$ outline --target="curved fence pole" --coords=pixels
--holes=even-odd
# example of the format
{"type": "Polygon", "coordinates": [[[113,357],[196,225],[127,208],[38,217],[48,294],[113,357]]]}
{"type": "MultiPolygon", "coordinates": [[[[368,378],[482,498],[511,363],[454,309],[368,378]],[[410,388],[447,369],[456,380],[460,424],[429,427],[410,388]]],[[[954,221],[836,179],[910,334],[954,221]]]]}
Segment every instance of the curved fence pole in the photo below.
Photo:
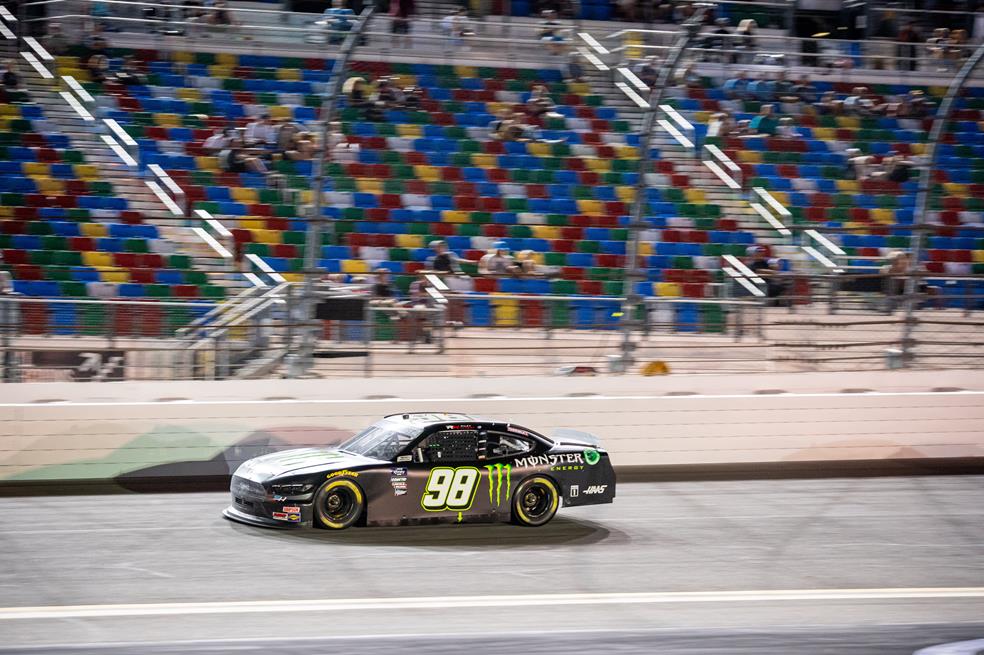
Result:
{"type": "Polygon", "coordinates": [[[913,332],[915,328],[916,318],[914,314],[917,304],[916,296],[920,257],[922,253],[925,236],[923,228],[927,223],[929,200],[933,184],[932,176],[937,164],[939,143],[953,111],[955,103],[965,83],[984,57],[984,43],[976,49],[953,79],[937,111],[929,135],[925,166],[920,174],[913,229],[910,241],[909,269],[904,288],[905,314],[901,339],[902,365],[908,367],[913,357],[913,332]]]}
{"type": "MultiPolygon", "coordinates": [[[[323,225],[333,232],[334,224],[330,221],[325,221],[322,210],[323,198],[324,171],[328,155],[330,130],[350,58],[375,11],[375,5],[370,5],[359,16],[358,20],[346,37],[340,49],[328,88],[323,98],[321,110],[321,144],[315,159],[312,180],[313,202],[312,212],[308,219],[304,258],[304,281],[301,296],[304,320],[310,324],[298,331],[301,339],[297,351],[289,354],[287,370],[288,377],[297,377],[312,366],[314,346],[317,340],[317,329],[313,323],[315,317],[316,301],[314,289],[314,276],[319,258],[323,225]]],[[[288,320],[294,320],[294,316],[290,316],[288,320]]],[[[292,315],[292,308],[287,309],[292,315]]]]}
{"type": "Polygon", "coordinates": [[[621,348],[621,364],[624,371],[632,362],[635,345],[632,341],[632,329],[642,322],[636,318],[636,312],[642,304],[642,298],[635,290],[635,283],[644,279],[644,273],[638,263],[641,233],[648,225],[643,221],[646,205],[647,175],[651,162],[651,146],[656,124],[656,116],[666,88],[686,50],[698,35],[707,10],[711,5],[695,4],[696,12],[681,25],[682,30],[674,47],[660,71],[655,85],[651,88],[640,134],[640,162],[631,214],[623,287],[624,299],[622,309],[621,323],[623,336],[621,348]]]}

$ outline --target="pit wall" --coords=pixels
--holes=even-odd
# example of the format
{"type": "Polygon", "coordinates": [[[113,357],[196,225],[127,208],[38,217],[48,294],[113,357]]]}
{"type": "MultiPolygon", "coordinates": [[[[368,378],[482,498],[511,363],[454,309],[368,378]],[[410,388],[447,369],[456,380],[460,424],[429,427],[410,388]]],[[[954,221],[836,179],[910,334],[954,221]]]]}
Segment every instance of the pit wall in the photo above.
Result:
{"type": "Polygon", "coordinates": [[[275,449],[337,443],[382,415],[409,411],[460,412],[503,418],[548,434],[557,427],[579,430],[599,435],[617,467],[862,461],[984,457],[984,377],[973,371],[887,371],[866,373],[807,373],[782,375],[558,378],[384,379],[212,382],[0,384],[0,481],[94,480],[215,476],[228,475],[244,460],[275,449]]]}

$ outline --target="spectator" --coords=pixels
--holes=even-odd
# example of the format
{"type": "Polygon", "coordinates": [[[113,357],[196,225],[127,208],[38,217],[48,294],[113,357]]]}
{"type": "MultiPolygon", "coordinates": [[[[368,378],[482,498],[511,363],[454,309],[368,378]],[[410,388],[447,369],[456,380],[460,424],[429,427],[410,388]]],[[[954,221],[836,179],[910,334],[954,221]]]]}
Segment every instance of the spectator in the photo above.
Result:
{"type": "Polygon", "coordinates": [[[707,39],[707,46],[709,49],[719,51],[720,55],[716,57],[717,60],[734,63],[733,54],[724,51],[730,50],[732,46],[731,31],[727,28],[730,22],[728,18],[724,17],[720,17],[715,20],[715,28],[707,39]]]}
{"type": "Polygon", "coordinates": [[[251,172],[263,174],[267,174],[267,170],[261,159],[249,154],[244,148],[243,141],[236,139],[228,144],[226,148],[219,152],[218,158],[220,168],[226,172],[238,173],[251,172]]]}
{"type": "Polygon", "coordinates": [[[850,179],[864,181],[869,179],[876,174],[877,170],[874,157],[862,154],[860,149],[856,148],[850,148],[845,151],[846,158],[844,175],[846,179],[850,179]]]}
{"type": "Polygon", "coordinates": [[[478,266],[478,271],[480,275],[489,276],[499,276],[509,274],[513,268],[513,259],[509,254],[509,249],[507,245],[504,241],[496,241],[493,246],[480,260],[478,266]]]}
{"type": "Polygon", "coordinates": [[[963,60],[969,56],[971,51],[968,42],[968,37],[966,29],[957,29],[952,31],[949,47],[947,49],[946,54],[948,61],[952,62],[954,66],[959,66],[963,60]]]}
{"type": "MultiPolygon", "coordinates": [[[[917,265],[910,272],[911,260],[909,253],[902,251],[896,251],[889,254],[884,265],[880,269],[880,273],[883,277],[883,291],[886,296],[886,312],[890,313],[903,303],[907,277],[911,274],[921,275],[926,273],[922,267],[917,265]]],[[[943,306],[938,288],[929,286],[924,279],[918,278],[916,286],[916,293],[933,298],[935,307],[940,310],[943,306]]]]}
{"type": "Polygon", "coordinates": [[[751,246],[746,250],[747,264],[750,269],[763,279],[766,285],[766,294],[771,304],[779,304],[775,301],[786,293],[787,285],[785,280],[778,276],[779,270],[779,260],[768,258],[768,250],[763,246],[751,246]]]}
{"type": "Polygon", "coordinates": [[[765,104],[761,106],[759,114],[750,122],[750,130],[758,136],[770,136],[774,135],[777,127],[777,122],[774,113],[774,106],[771,104],[765,104]]]}
{"type": "Polygon", "coordinates": [[[843,105],[842,101],[838,100],[835,93],[832,91],[828,91],[823,94],[820,100],[815,106],[819,114],[824,115],[838,115],[843,113],[843,105]]]}
{"type": "Polygon", "coordinates": [[[931,58],[938,62],[937,71],[942,72],[948,69],[946,58],[948,47],[951,42],[949,30],[946,28],[936,28],[931,37],[927,39],[927,49],[931,58]]]}
{"type": "Polygon", "coordinates": [[[496,140],[510,140],[506,138],[508,132],[508,128],[512,121],[512,112],[507,109],[501,109],[498,113],[496,119],[490,122],[488,126],[489,134],[490,138],[496,140]]]}
{"type": "Polygon", "coordinates": [[[571,49],[568,54],[566,63],[563,70],[564,80],[567,82],[582,82],[584,79],[584,70],[581,64],[581,54],[577,49],[571,49]]]}
{"type": "Polygon", "coordinates": [[[134,86],[143,85],[145,81],[133,57],[128,55],[124,59],[121,69],[115,75],[116,82],[125,86],[134,86]]]}
{"type": "Polygon", "coordinates": [[[525,105],[525,112],[532,118],[536,118],[553,112],[555,108],[555,104],[550,97],[546,86],[542,85],[535,85],[532,90],[531,94],[525,105]]]}
{"type": "Polygon", "coordinates": [[[540,275],[538,265],[536,261],[534,252],[531,250],[518,251],[514,266],[515,274],[521,277],[535,277],[540,275]]]}
{"type": "Polygon", "coordinates": [[[212,6],[212,12],[208,14],[207,21],[211,25],[223,28],[234,26],[236,24],[226,1],[227,0],[215,0],[212,6]]]}
{"type": "Polygon", "coordinates": [[[227,128],[223,129],[215,129],[212,135],[205,140],[203,144],[203,149],[207,151],[209,155],[214,155],[227,148],[232,143],[235,138],[235,130],[232,128],[227,128]]]}
{"type": "Polygon", "coordinates": [[[84,66],[93,82],[101,83],[105,81],[110,62],[107,56],[101,52],[97,52],[88,57],[84,66]]]}
{"type": "Polygon", "coordinates": [[[395,295],[390,279],[390,270],[380,267],[375,270],[375,282],[371,289],[371,293],[374,298],[393,298],[395,295]]]}
{"type": "Polygon", "coordinates": [[[399,108],[403,106],[403,97],[402,90],[397,87],[390,78],[383,77],[378,80],[376,90],[371,98],[371,102],[379,109],[384,109],[399,108]]]}
{"type": "Polygon", "coordinates": [[[900,31],[896,39],[899,43],[896,49],[896,55],[900,59],[899,66],[902,70],[909,71],[915,71],[917,66],[917,49],[915,44],[921,42],[922,38],[915,23],[910,21],[906,23],[900,31]]]}
{"type": "Polygon", "coordinates": [[[555,55],[560,53],[563,49],[563,45],[565,41],[563,24],[557,18],[557,12],[550,9],[542,11],[542,19],[538,36],[539,40],[547,45],[549,53],[555,55]]]}
{"type": "Polygon", "coordinates": [[[885,179],[900,184],[908,181],[911,176],[911,170],[915,167],[915,163],[904,158],[904,157],[893,151],[883,161],[883,170],[871,174],[871,176],[885,179]]]}
{"type": "Polygon", "coordinates": [[[651,88],[657,84],[659,76],[660,61],[658,55],[651,55],[643,59],[638,62],[632,70],[642,82],[651,88]]]}
{"type": "Polygon", "coordinates": [[[743,19],[739,24],[736,30],[735,34],[737,38],[737,49],[745,54],[745,58],[749,61],[751,60],[751,55],[755,50],[757,46],[755,36],[755,32],[758,27],[757,22],[753,19],[743,19]]]}
{"type": "Polygon", "coordinates": [[[366,81],[363,77],[349,77],[344,82],[342,88],[342,93],[346,96],[349,106],[357,108],[365,108],[369,103],[369,99],[366,81]]]}
{"type": "Polygon", "coordinates": [[[249,146],[257,146],[272,145],[276,143],[276,131],[270,120],[270,114],[263,111],[257,119],[247,124],[244,136],[245,143],[249,146]]]}
{"type": "Polygon", "coordinates": [[[421,87],[413,86],[408,86],[403,89],[404,107],[409,110],[420,110],[423,105],[424,96],[424,92],[421,87]]]}
{"type": "Polygon", "coordinates": [[[454,252],[449,250],[445,241],[441,240],[433,240],[429,245],[435,254],[428,258],[426,262],[427,268],[440,273],[453,274],[461,274],[460,260],[454,252]]]}
{"type": "Polygon", "coordinates": [[[411,40],[410,36],[411,26],[411,17],[416,13],[415,0],[390,0],[390,12],[392,16],[391,28],[391,32],[394,36],[394,47],[400,47],[401,43],[403,48],[409,50],[411,46],[411,40]]]}
{"type": "Polygon", "coordinates": [[[817,88],[812,84],[807,76],[803,75],[797,83],[792,88],[791,92],[800,102],[812,105],[817,101],[817,88]]]}
{"type": "Polygon", "coordinates": [[[689,88],[701,88],[701,77],[696,71],[693,64],[689,64],[683,71],[677,74],[677,84],[689,88]]]}
{"type": "Polygon", "coordinates": [[[2,80],[4,88],[8,90],[12,90],[20,88],[20,76],[13,61],[8,59],[4,61],[4,71],[2,75],[2,80]]]}
{"type": "Polygon", "coordinates": [[[908,94],[908,101],[910,108],[912,118],[926,118],[931,114],[934,108],[931,101],[928,100],[924,92],[918,89],[912,89],[908,94]]]}
{"type": "Polygon", "coordinates": [[[332,0],[330,7],[324,10],[321,20],[317,24],[324,26],[329,30],[328,42],[333,44],[340,43],[344,40],[346,33],[352,30],[355,13],[352,9],[344,7],[342,0],[332,0]]]}
{"type": "Polygon", "coordinates": [[[798,139],[803,137],[795,128],[793,119],[790,117],[782,117],[779,121],[776,131],[776,136],[786,139],[798,139]]]}
{"type": "Polygon", "coordinates": [[[474,31],[471,26],[466,7],[462,6],[442,19],[441,26],[442,31],[450,40],[451,45],[455,47],[462,47],[465,43],[464,39],[474,35],[474,31]]]}
{"type": "Polygon", "coordinates": [[[723,88],[724,93],[729,99],[738,100],[743,99],[746,95],[749,82],[746,71],[740,71],[737,77],[729,79],[724,83],[723,88]]]}
{"type": "Polygon", "coordinates": [[[634,22],[637,17],[637,0],[616,0],[616,5],[618,8],[621,19],[625,21],[634,22]]]}
{"type": "Polygon", "coordinates": [[[65,36],[59,23],[50,23],[47,34],[42,40],[42,44],[49,53],[56,56],[66,55],[70,44],[65,36]]]}
{"type": "Polygon", "coordinates": [[[780,102],[794,103],[798,101],[798,97],[793,94],[794,83],[787,79],[784,71],[780,71],[777,75],[773,85],[773,97],[780,102]]]}

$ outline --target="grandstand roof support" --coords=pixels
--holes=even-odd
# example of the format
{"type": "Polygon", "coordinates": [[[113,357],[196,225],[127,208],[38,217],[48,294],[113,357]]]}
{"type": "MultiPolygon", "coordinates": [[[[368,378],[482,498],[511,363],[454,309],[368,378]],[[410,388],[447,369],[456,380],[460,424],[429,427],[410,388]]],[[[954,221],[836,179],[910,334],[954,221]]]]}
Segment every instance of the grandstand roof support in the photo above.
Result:
{"type": "Polygon", "coordinates": [[[905,315],[901,339],[902,365],[908,367],[914,359],[913,344],[913,333],[916,323],[915,310],[918,304],[917,288],[923,244],[927,236],[926,231],[930,195],[933,187],[933,172],[937,166],[939,146],[946,126],[950,119],[957,99],[966,82],[984,57],[984,44],[981,44],[972,54],[954,77],[938,109],[930,131],[927,147],[925,164],[920,174],[914,221],[910,242],[909,274],[905,283],[905,315]]]}
{"type": "Polygon", "coordinates": [[[621,365],[624,372],[634,360],[633,353],[635,345],[632,339],[633,329],[643,323],[636,315],[643,299],[637,292],[636,283],[645,279],[645,273],[639,265],[639,254],[641,233],[647,226],[643,219],[646,206],[646,175],[651,166],[651,146],[656,124],[658,108],[662,101],[664,92],[685,52],[698,35],[706,13],[713,5],[696,2],[694,14],[681,25],[681,34],[660,70],[656,83],[651,88],[640,133],[640,164],[637,178],[630,222],[628,226],[629,235],[625,264],[621,326],[623,335],[621,347],[621,365]]]}
{"type": "MultiPolygon", "coordinates": [[[[300,340],[297,349],[288,355],[286,369],[288,377],[296,377],[309,370],[313,363],[313,354],[319,331],[315,323],[316,300],[314,286],[321,245],[323,225],[333,232],[335,224],[325,220],[322,209],[324,194],[324,173],[326,159],[330,157],[329,142],[330,130],[350,58],[359,42],[359,38],[375,12],[375,5],[371,4],[361,14],[341,45],[327,90],[323,97],[320,117],[321,131],[320,146],[316,155],[312,179],[313,205],[311,214],[308,218],[304,257],[304,281],[301,297],[302,315],[306,324],[298,332],[300,340]]],[[[287,308],[292,314],[290,320],[294,320],[293,308],[287,308]]]]}

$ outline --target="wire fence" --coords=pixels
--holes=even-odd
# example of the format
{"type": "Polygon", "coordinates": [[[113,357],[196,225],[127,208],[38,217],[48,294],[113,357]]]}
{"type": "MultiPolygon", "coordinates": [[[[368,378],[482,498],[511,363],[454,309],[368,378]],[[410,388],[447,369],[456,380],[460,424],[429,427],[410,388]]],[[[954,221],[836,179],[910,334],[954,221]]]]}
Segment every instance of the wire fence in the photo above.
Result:
{"type": "Polygon", "coordinates": [[[871,283],[879,276],[852,276],[791,276],[784,292],[773,297],[649,297],[640,308],[631,361],[623,359],[621,297],[454,293],[411,299],[372,299],[368,284],[321,291],[317,321],[306,321],[297,282],[262,291],[251,290],[221,306],[198,302],[31,298],[14,295],[0,296],[0,358],[3,381],[179,379],[236,379],[287,376],[305,330],[317,330],[312,376],[455,376],[704,373],[978,367],[984,364],[984,278],[959,278],[951,291],[941,279],[921,287],[910,319],[904,310],[904,298],[871,283]],[[902,342],[908,320],[912,329],[909,343],[902,342]]]}

